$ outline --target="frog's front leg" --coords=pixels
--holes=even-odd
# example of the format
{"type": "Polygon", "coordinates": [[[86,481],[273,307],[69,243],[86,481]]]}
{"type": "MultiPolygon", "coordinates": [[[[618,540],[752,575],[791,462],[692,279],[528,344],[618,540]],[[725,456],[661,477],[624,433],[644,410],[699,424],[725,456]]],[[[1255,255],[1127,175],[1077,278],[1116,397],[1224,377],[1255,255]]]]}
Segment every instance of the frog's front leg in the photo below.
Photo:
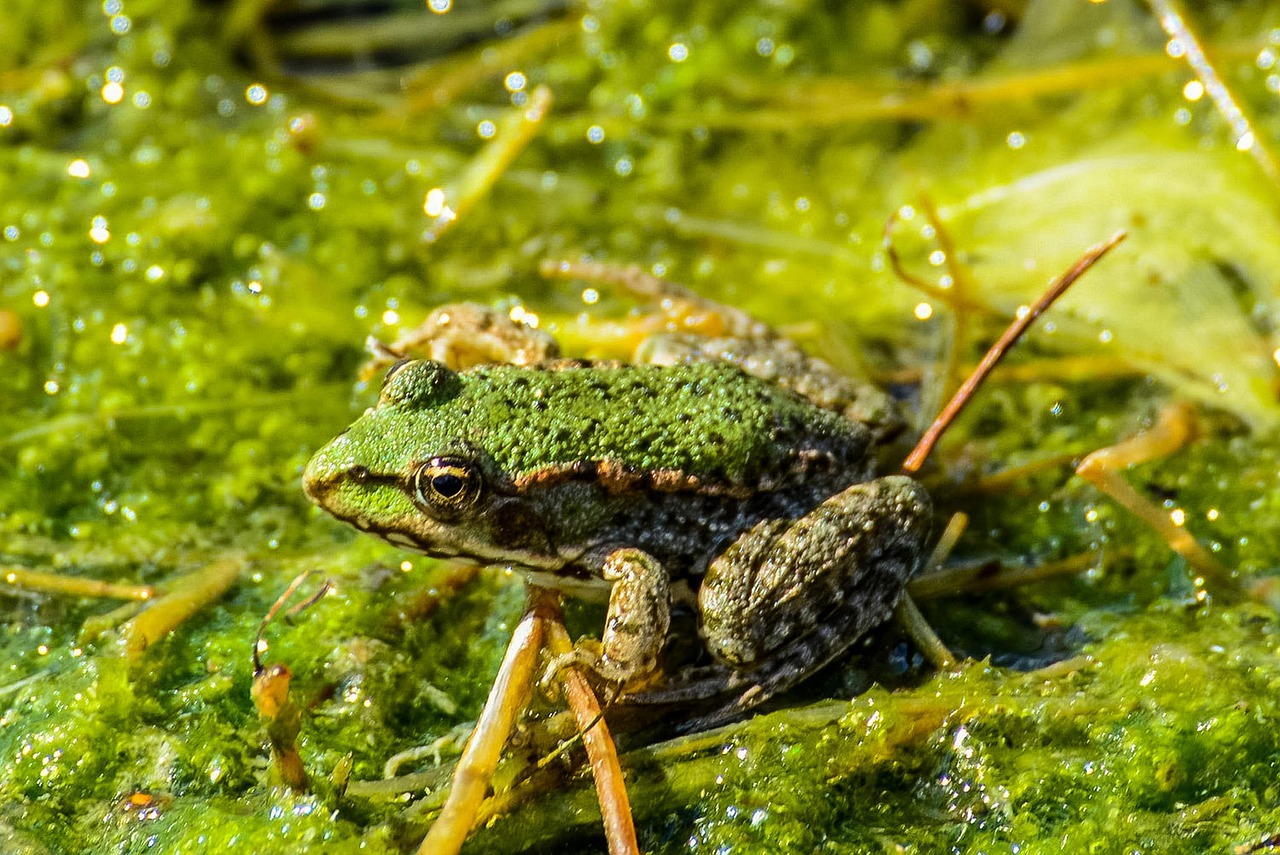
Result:
{"type": "Polygon", "coordinates": [[[584,667],[608,683],[620,689],[654,671],[670,624],[670,598],[667,572],[656,559],[639,549],[623,548],[610,553],[603,566],[601,575],[612,584],[606,620],[599,647],[578,645],[572,652],[552,662],[551,673],[569,665],[584,667]]]}
{"type": "Polygon", "coordinates": [[[733,706],[744,709],[786,689],[832,660],[864,633],[889,617],[908,580],[918,571],[924,559],[931,522],[931,506],[926,490],[909,477],[893,476],[851,486],[797,520],[766,520],[746,533],[712,563],[698,593],[703,638],[711,652],[746,678],[736,683],[750,685],[733,706]]]}

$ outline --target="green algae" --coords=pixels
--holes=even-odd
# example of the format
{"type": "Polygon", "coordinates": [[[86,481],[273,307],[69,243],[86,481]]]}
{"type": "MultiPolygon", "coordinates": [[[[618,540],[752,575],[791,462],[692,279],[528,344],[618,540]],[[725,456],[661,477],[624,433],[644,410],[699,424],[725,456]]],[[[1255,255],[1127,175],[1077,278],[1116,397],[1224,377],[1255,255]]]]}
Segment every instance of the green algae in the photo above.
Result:
{"type": "MultiPolygon", "coordinates": [[[[110,635],[83,639],[80,627],[113,605],[19,592],[0,601],[0,850],[20,852],[399,852],[411,846],[431,815],[394,799],[339,794],[330,776],[349,754],[355,781],[380,779],[388,756],[444,736],[477,713],[522,603],[518,583],[497,571],[456,592],[445,568],[354,536],[306,506],[297,479],[311,453],[372,402],[354,377],[365,335],[385,337],[447,299],[520,299],[553,324],[586,308],[580,290],[536,277],[542,259],[588,254],[661,272],[783,325],[823,321],[813,349],[879,371],[933,365],[947,338],[946,307],[895,282],[876,247],[889,212],[929,194],[963,257],[982,311],[1006,316],[1088,244],[1123,226],[1132,234],[1016,357],[1038,380],[989,386],[928,477],[941,506],[973,516],[958,556],[1037,564],[1084,552],[1098,557],[1092,571],[1020,589],[925,604],[947,643],[976,659],[950,675],[929,673],[889,631],[776,710],[724,731],[625,753],[644,846],[652,851],[1224,852],[1280,829],[1276,613],[1263,602],[1197,604],[1186,567],[1154,535],[1057,464],[990,494],[974,479],[1010,466],[1079,455],[1140,429],[1169,394],[1206,402],[1202,441],[1171,459],[1139,466],[1129,475],[1246,579],[1274,574],[1280,550],[1273,343],[1277,194],[1234,149],[1212,107],[1183,93],[1188,79],[1140,4],[1037,3],[976,28],[957,4],[863,2],[840,7],[616,4],[547,12],[545,38],[458,48],[436,68],[453,95],[417,114],[378,77],[290,78],[269,66],[253,3],[8,3],[0,82],[0,304],[19,318],[23,339],[0,357],[0,558],[4,563],[158,587],[237,549],[255,562],[232,590],[131,665],[110,635]],[[257,625],[290,578],[309,568],[334,581],[337,590],[291,623],[269,627],[266,660],[288,663],[304,716],[299,746],[317,793],[295,796],[273,787],[264,731],[249,697],[257,625]],[[514,70],[557,97],[541,133],[481,202],[435,243],[425,242],[424,195],[456,178],[483,144],[481,125],[511,111],[514,70]],[[1066,376],[1051,355],[1101,356],[1106,377],[1066,376]],[[134,790],[162,796],[158,818],[138,818],[121,806],[134,790]],[[491,68],[483,50],[512,43],[520,50],[491,68]]],[[[1195,15],[1264,136],[1276,138],[1276,16],[1266,3],[1200,8],[1195,15]]],[[[569,770],[555,792],[538,792],[475,837],[475,851],[602,851],[591,791],[569,770]]],[[[895,232],[908,265],[925,277],[942,275],[918,214],[895,232]]],[[[606,290],[597,311],[624,310],[606,290]]]]}

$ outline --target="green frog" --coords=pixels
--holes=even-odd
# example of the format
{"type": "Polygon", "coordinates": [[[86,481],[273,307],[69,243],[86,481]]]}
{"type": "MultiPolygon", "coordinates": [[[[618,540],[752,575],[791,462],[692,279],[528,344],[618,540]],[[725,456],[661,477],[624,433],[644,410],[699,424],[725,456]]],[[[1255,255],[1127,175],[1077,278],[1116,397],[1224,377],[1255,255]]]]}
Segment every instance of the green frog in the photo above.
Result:
{"type": "MultiPolygon", "coordinates": [[[[468,304],[441,307],[412,338],[434,358],[398,361],[387,372],[376,404],[312,457],[302,479],[308,498],[339,519],[407,550],[522,568],[539,584],[581,594],[608,592],[607,616],[600,643],[580,643],[571,658],[620,692],[664,702],[705,692],[708,681],[733,695],[725,709],[741,711],[789,687],[839,655],[865,632],[887,619],[924,558],[932,520],[931,501],[918,482],[903,476],[873,477],[875,448],[902,426],[892,400],[870,385],[850,380],[753,317],[664,282],[639,277],[632,288],[668,305],[678,300],[716,317],[718,334],[662,333],[645,338],[627,363],[562,359],[552,338],[494,309],[468,304]],[[674,599],[696,599],[700,637],[717,663],[712,675],[653,690],[674,599]]],[[[378,349],[389,360],[403,350],[395,345],[378,349]]]]}

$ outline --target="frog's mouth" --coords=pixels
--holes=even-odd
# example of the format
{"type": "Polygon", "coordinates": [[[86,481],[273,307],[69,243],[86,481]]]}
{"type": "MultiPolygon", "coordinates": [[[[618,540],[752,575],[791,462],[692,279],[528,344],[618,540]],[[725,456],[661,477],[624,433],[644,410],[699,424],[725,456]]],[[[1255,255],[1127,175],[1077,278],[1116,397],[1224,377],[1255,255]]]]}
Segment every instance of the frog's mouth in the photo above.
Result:
{"type": "Polygon", "coordinates": [[[359,520],[343,519],[362,531],[375,535],[391,545],[439,559],[450,560],[459,559],[497,566],[512,566],[559,575],[572,562],[554,553],[547,554],[489,543],[485,537],[468,537],[466,529],[437,525],[418,514],[397,525],[364,527],[359,520]]]}

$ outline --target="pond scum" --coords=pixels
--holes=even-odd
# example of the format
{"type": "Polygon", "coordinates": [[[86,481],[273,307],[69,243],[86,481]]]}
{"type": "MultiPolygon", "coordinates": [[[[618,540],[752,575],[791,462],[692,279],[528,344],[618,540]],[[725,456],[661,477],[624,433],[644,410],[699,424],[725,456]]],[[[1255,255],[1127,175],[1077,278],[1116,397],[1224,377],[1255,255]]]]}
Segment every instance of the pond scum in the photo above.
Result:
{"type": "MultiPolygon", "coordinates": [[[[948,561],[951,581],[915,595],[960,665],[938,672],[890,628],[765,712],[721,730],[655,742],[616,731],[641,846],[646,852],[1267,852],[1280,836],[1280,664],[1273,576],[1280,560],[1275,303],[1280,270],[1280,192],[1257,153],[1280,138],[1280,13],[1262,0],[1197,4],[1188,19],[1216,79],[1187,63],[1189,41],[1167,33],[1170,8],[1120,0],[947,3],[925,0],[830,5],[499,2],[481,10],[446,2],[373,16],[308,13],[251,2],[18,2],[5,4],[0,86],[0,576],[7,584],[0,649],[0,850],[7,853],[410,852],[440,810],[452,766],[520,617],[524,594],[516,575],[444,565],[354,535],[307,505],[297,479],[311,453],[372,402],[373,389],[356,378],[366,336],[389,341],[447,300],[501,301],[586,354],[600,343],[578,317],[623,318],[628,305],[618,292],[539,276],[548,258],[635,264],[783,327],[829,360],[879,377],[922,425],[1007,319],[1086,246],[1123,228],[1130,237],[1028,336],[944,441],[925,477],[941,512],[971,519],[948,561]],[[1154,531],[1072,474],[1072,463],[1148,428],[1168,405],[1190,403],[1198,436],[1187,448],[1127,470],[1125,479],[1230,571],[1248,595],[1231,602],[1212,594],[1154,531]],[[263,662],[286,664],[305,793],[284,787],[252,695],[256,633],[278,597],[305,570],[333,588],[301,613],[266,628],[263,662]],[[495,155],[540,86],[555,104],[507,161],[495,155]],[[880,241],[892,214],[894,247],[918,291],[895,275],[880,241]],[[1252,138],[1220,102],[1214,78],[1229,92],[1252,138]]],[[[527,777],[575,728],[545,715],[526,721],[465,852],[603,852],[599,809],[576,742],[527,777]]],[[[568,602],[574,635],[600,627],[598,611],[568,602]]]]}

